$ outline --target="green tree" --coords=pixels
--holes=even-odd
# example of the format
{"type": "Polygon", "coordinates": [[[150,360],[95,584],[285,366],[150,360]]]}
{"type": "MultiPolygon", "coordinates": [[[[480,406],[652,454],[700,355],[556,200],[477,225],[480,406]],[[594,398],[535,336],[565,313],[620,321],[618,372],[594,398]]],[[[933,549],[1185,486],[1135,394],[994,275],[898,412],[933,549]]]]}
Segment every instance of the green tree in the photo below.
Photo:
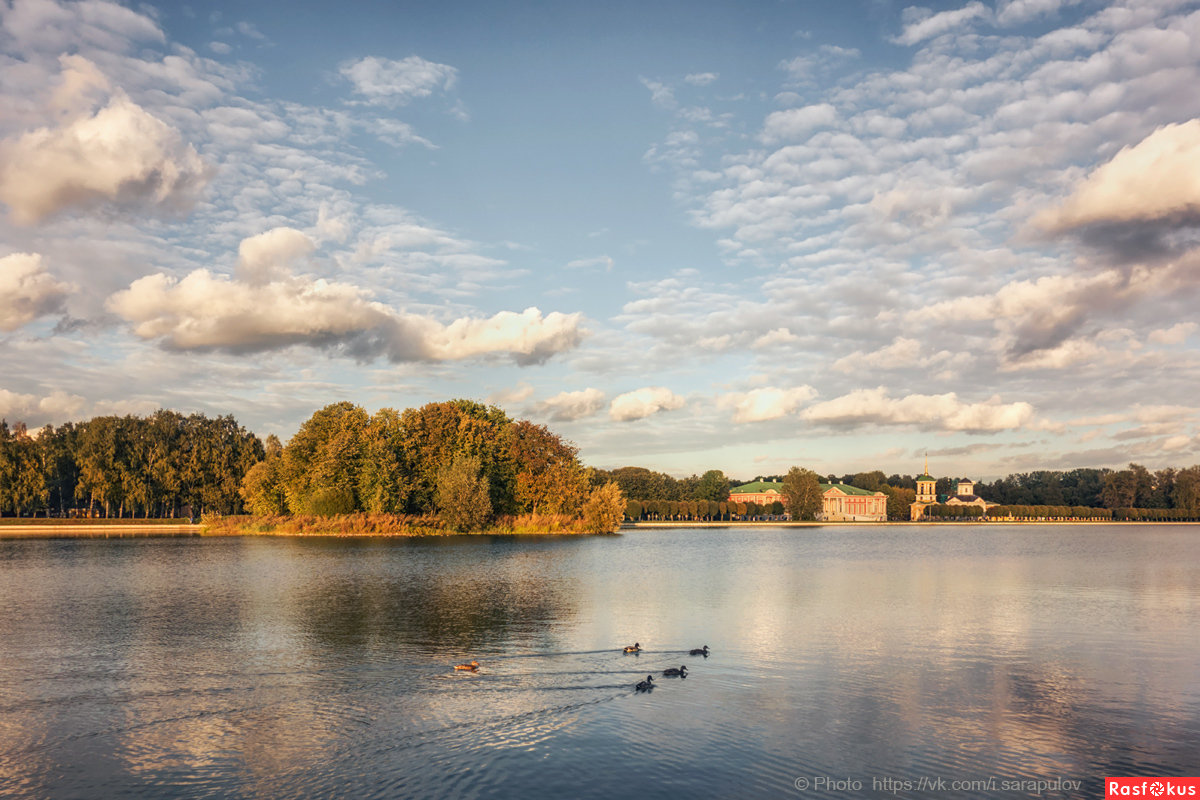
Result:
{"type": "Polygon", "coordinates": [[[282,468],[287,505],[294,513],[318,513],[314,501],[328,509],[330,502],[336,499],[338,507],[349,505],[348,512],[361,508],[355,497],[365,459],[365,432],[370,420],[362,408],[348,402],[339,402],[322,408],[306,421],[284,449],[282,468]]]}
{"type": "Polygon", "coordinates": [[[720,502],[728,499],[731,485],[729,480],[721,470],[708,470],[701,476],[694,492],[694,499],[720,502]]]}
{"type": "Polygon", "coordinates": [[[1137,496],[1137,478],[1132,470],[1123,470],[1116,472],[1111,472],[1105,475],[1101,495],[1104,506],[1111,509],[1123,509],[1133,507],[1137,496]]]}
{"type": "Polygon", "coordinates": [[[911,506],[916,500],[916,494],[915,489],[888,485],[884,484],[878,489],[887,495],[886,512],[889,519],[894,520],[908,520],[911,515],[911,506]]]}
{"type": "Polygon", "coordinates": [[[782,486],[784,501],[792,520],[814,520],[822,507],[822,498],[817,474],[809,470],[793,466],[784,478],[782,486]]]}
{"type": "Polygon", "coordinates": [[[870,491],[880,491],[887,480],[883,472],[879,470],[874,471],[858,473],[845,482],[852,486],[870,491]]]}
{"type": "Polygon", "coordinates": [[[481,473],[481,459],[476,455],[460,455],[439,472],[435,494],[436,509],[446,526],[455,531],[466,532],[484,527],[491,518],[492,510],[488,481],[481,473]]]}
{"type": "Polygon", "coordinates": [[[1200,465],[1179,470],[1176,474],[1173,495],[1174,507],[1186,510],[1193,516],[1200,514],[1200,465]]]}

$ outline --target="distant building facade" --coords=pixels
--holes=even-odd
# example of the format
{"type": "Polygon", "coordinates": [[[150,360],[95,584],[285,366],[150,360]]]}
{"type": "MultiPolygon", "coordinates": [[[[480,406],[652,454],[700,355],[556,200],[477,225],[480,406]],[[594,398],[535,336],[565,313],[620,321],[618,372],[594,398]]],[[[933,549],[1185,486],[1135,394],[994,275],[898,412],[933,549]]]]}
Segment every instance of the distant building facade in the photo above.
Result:
{"type": "Polygon", "coordinates": [[[887,496],[882,492],[863,489],[839,483],[830,484],[822,483],[820,487],[823,500],[823,508],[818,518],[824,521],[847,521],[884,522],[887,518],[887,496]]]}
{"type": "Polygon", "coordinates": [[[775,502],[786,502],[782,493],[782,483],[777,481],[757,481],[732,488],[729,498],[729,502],[738,503],[755,503],[768,506],[775,502]]]}
{"type": "MultiPolygon", "coordinates": [[[[881,492],[875,492],[839,483],[820,483],[819,487],[822,497],[822,506],[816,517],[823,521],[886,521],[887,509],[887,496],[881,492]]],[[[782,490],[782,483],[774,481],[758,481],[732,488],[728,502],[737,503],[756,503],[767,506],[775,502],[786,503],[782,490]]]]}

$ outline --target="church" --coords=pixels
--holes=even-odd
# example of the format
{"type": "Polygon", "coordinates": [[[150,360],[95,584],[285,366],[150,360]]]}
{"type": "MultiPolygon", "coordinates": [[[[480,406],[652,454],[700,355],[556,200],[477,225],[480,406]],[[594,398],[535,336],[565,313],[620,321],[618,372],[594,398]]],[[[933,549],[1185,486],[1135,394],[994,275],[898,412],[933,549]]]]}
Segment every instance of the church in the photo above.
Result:
{"type": "Polygon", "coordinates": [[[910,508],[912,522],[923,518],[925,508],[930,505],[941,504],[952,506],[973,506],[981,508],[984,515],[989,508],[999,504],[989,502],[975,494],[975,483],[967,479],[959,480],[954,495],[939,497],[936,492],[936,479],[929,475],[927,458],[924,473],[916,479],[916,497],[910,508]]]}

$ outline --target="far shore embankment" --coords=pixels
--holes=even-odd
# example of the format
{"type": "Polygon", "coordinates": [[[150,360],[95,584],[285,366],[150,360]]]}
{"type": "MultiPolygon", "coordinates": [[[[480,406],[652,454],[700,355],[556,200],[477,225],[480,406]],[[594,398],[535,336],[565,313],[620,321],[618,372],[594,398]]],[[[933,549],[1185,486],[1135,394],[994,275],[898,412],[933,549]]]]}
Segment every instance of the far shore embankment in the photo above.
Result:
{"type": "Polygon", "coordinates": [[[182,537],[184,536],[201,536],[201,525],[181,523],[174,524],[102,523],[73,524],[69,523],[55,524],[43,524],[8,524],[0,525],[0,539],[116,538],[182,537]]]}

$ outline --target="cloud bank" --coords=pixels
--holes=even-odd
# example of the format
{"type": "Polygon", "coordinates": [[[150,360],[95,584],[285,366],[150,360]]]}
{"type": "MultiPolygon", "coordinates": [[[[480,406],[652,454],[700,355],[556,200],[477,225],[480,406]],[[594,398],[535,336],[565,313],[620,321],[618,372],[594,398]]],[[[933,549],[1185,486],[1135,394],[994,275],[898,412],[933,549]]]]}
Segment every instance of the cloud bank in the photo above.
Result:
{"type": "Polygon", "coordinates": [[[431,318],[399,311],[369,299],[364,291],[354,285],[294,274],[290,264],[312,252],[315,245],[305,234],[294,229],[280,228],[244,240],[239,249],[238,277],[232,278],[199,268],[180,280],[163,273],[144,276],[110,297],[106,307],[133,325],[136,335],[175,350],[221,350],[236,353],[262,352],[297,345],[341,349],[362,360],[383,356],[393,362],[458,360],[496,354],[508,355],[521,365],[541,363],[556,354],[576,347],[583,337],[580,314],[546,313],[532,307],[520,313],[504,311],[485,319],[461,318],[445,325],[431,318]]]}

